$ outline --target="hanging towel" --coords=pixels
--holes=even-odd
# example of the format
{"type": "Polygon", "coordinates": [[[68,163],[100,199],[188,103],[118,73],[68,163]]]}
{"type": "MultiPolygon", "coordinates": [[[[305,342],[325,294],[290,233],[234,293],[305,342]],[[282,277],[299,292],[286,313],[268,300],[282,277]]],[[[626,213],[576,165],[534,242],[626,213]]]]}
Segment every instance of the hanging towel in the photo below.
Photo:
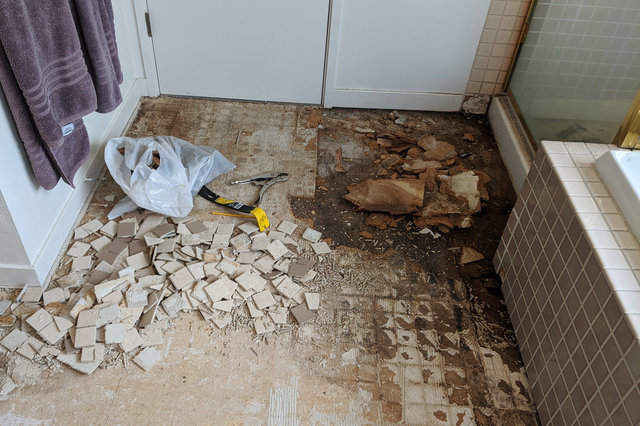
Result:
{"type": "Polygon", "coordinates": [[[0,0],[0,40],[16,80],[28,107],[41,139],[52,149],[58,148],[64,142],[63,127],[96,110],[96,96],[92,81],[86,66],[68,0],[29,1],[23,0],[0,0]]]}
{"type": "Polygon", "coordinates": [[[74,130],[64,138],[64,142],[57,147],[51,147],[42,141],[25,100],[10,67],[3,49],[0,44],[0,84],[3,90],[21,140],[35,176],[38,181],[43,188],[49,190],[54,188],[61,177],[67,183],[73,187],[73,177],[79,168],[89,156],[90,150],[88,135],[81,118],[72,123],[74,130]]]}
{"type": "Polygon", "coordinates": [[[119,85],[122,81],[122,74],[115,41],[115,26],[114,26],[112,5],[110,0],[73,0],[79,26],[79,30],[90,73],[93,79],[97,100],[97,111],[103,113],[112,112],[122,101],[119,85]]]}

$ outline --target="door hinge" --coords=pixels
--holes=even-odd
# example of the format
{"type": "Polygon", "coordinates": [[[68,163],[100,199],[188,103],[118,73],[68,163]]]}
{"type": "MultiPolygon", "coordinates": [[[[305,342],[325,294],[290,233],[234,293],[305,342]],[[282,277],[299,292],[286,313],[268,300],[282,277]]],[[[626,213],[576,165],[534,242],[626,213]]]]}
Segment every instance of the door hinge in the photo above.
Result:
{"type": "Polygon", "coordinates": [[[150,16],[148,12],[145,12],[145,20],[147,31],[148,37],[152,37],[152,32],[151,27],[150,16]]]}

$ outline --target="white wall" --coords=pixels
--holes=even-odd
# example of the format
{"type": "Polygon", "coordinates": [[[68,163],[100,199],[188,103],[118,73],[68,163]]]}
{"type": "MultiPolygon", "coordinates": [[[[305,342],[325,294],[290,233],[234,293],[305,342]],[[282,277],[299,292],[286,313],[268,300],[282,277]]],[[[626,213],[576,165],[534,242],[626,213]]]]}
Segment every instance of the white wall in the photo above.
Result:
{"type": "Polygon", "coordinates": [[[106,140],[121,133],[141,97],[147,94],[147,87],[134,11],[134,0],[113,1],[118,46],[124,79],[121,88],[124,100],[122,105],[117,110],[107,114],[93,113],[84,119],[91,141],[91,157],[76,174],[75,190],[61,181],[52,191],[46,191],[39,186],[32,173],[31,168],[15,129],[11,115],[3,95],[0,95],[0,230],[3,236],[0,242],[0,286],[16,286],[42,283],[48,274],[94,183],[84,181],[85,177],[96,177],[104,166],[103,150],[106,140]]]}

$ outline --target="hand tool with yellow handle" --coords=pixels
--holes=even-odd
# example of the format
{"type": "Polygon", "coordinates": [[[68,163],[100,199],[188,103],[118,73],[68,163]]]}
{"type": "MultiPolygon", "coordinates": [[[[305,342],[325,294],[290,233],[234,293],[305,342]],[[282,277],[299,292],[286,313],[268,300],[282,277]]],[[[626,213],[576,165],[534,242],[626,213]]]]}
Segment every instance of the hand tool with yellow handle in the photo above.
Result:
{"type": "Polygon", "coordinates": [[[270,226],[266,213],[261,208],[250,206],[231,200],[229,200],[218,195],[205,186],[203,186],[198,193],[201,196],[211,202],[233,209],[242,213],[250,214],[255,217],[261,232],[270,226]]]}

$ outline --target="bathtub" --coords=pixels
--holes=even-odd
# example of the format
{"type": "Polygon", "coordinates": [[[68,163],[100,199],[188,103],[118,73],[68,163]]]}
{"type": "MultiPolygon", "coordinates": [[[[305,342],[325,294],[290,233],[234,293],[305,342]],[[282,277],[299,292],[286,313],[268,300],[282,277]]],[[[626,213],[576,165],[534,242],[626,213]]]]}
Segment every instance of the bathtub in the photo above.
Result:
{"type": "Polygon", "coordinates": [[[618,150],[613,150],[607,152],[599,157],[595,162],[595,167],[605,185],[621,211],[632,231],[638,240],[640,240],[640,151],[618,150]]]}

